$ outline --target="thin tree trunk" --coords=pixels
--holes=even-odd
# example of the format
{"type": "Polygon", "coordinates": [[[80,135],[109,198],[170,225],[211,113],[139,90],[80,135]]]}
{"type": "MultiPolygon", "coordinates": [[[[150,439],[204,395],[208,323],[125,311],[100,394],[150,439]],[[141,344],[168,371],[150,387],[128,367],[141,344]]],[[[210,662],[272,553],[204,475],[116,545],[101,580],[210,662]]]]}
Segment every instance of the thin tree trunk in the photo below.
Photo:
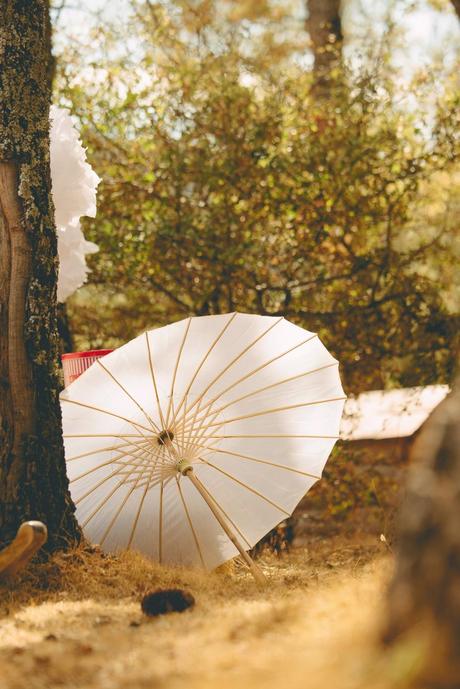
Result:
{"type": "Polygon", "coordinates": [[[310,35],[314,57],[314,69],[317,85],[317,90],[326,90],[330,73],[339,60],[342,43],[342,31],[340,10],[341,0],[308,0],[307,6],[308,10],[308,17],[305,25],[310,35]]]}
{"type": "Polygon", "coordinates": [[[0,546],[11,541],[22,521],[37,519],[47,523],[49,534],[48,548],[52,550],[79,539],[80,533],[68,491],[63,448],[59,399],[57,308],[56,297],[57,273],[57,243],[51,192],[49,157],[49,111],[53,65],[51,55],[49,11],[47,0],[3,0],[0,32],[0,326],[0,546]]]}

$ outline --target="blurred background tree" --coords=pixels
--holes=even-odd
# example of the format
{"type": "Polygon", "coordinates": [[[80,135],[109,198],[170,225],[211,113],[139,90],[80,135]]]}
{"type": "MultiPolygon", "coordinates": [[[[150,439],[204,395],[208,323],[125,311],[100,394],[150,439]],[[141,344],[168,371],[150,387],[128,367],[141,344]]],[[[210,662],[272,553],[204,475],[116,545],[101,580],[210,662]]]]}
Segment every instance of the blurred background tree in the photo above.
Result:
{"type": "Polygon", "coordinates": [[[209,314],[237,310],[284,316],[318,334],[340,359],[349,391],[449,381],[455,364],[459,315],[458,257],[459,241],[458,95],[454,66],[416,72],[410,82],[399,75],[391,58],[399,29],[390,12],[383,38],[358,59],[342,52],[342,26],[339,2],[308,2],[309,15],[294,12],[292,2],[233,2],[229,0],[135,1],[122,26],[96,27],[88,45],[76,43],[59,56],[58,98],[79,118],[92,165],[101,177],[97,219],[85,222],[88,238],[98,243],[101,251],[91,259],[92,280],[69,301],[70,322],[77,348],[118,345],[145,329],[194,314],[209,314]]]}
{"type": "Polygon", "coordinates": [[[343,37],[341,15],[341,0],[307,0],[307,15],[306,28],[310,37],[314,60],[313,65],[316,77],[315,82],[317,96],[327,97],[329,90],[328,77],[341,58],[343,37]]]}
{"type": "Polygon", "coordinates": [[[457,382],[452,392],[439,406],[422,429],[412,453],[412,464],[409,473],[405,495],[398,519],[396,565],[388,593],[386,618],[381,640],[388,644],[400,642],[407,647],[411,645],[416,658],[414,665],[414,685],[441,689],[456,689],[460,684],[460,659],[459,655],[460,623],[460,541],[457,525],[460,517],[460,389],[457,382]]]}

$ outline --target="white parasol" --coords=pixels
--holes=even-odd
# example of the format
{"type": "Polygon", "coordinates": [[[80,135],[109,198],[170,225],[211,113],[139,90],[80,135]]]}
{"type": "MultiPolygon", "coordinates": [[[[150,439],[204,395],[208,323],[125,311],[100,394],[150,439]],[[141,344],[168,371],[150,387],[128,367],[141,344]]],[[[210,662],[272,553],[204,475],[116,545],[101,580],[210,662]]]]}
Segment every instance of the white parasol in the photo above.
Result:
{"type": "Polygon", "coordinates": [[[216,316],[194,317],[145,333],[96,362],[61,394],[66,455],[72,496],[77,506],[77,515],[88,538],[109,550],[134,547],[161,562],[214,568],[240,552],[257,577],[257,568],[246,553],[272,528],[289,515],[303,496],[318,479],[337,437],[345,397],[338,374],[338,363],[315,335],[283,319],[234,313],[216,316]]]}

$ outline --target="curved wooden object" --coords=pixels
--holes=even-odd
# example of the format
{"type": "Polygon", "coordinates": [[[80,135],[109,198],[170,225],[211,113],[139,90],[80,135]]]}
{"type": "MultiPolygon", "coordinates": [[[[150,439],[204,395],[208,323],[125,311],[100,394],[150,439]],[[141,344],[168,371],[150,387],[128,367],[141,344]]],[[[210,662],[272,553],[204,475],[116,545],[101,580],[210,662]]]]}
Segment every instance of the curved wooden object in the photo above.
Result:
{"type": "Polygon", "coordinates": [[[47,528],[41,521],[28,521],[21,525],[13,542],[0,552],[0,579],[13,576],[20,570],[25,567],[33,556],[47,540],[47,528]]]}

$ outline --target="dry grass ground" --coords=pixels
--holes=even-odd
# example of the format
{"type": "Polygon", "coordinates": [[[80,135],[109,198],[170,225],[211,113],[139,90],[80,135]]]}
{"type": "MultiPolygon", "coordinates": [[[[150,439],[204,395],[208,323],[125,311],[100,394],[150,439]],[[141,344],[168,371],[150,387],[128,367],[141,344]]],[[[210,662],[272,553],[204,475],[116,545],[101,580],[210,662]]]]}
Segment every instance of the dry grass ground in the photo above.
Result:
{"type": "Polygon", "coordinates": [[[404,686],[413,661],[410,651],[383,653],[377,642],[385,586],[391,570],[391,556],[374,543],[367,546],[330,540],[326,544],[319,541],[309,549],[297,548],[284,557],[262,556],[261,563],[270,581],[268,588],[259,591],[244,569],[235,564],[212,574],[162,568],[133,553],[109,557],[82,551],[56,557],[48,564],[36,565],[14,584],[0,586],[0,689],[157,689],[229,689],[236,686],[242,689],[393,689],[404,686]],[[144,591],[161,586],[181,586],[192,592],[197,602],[195,609],[152,619],[142,616],[139,602],[144,591]]]}

